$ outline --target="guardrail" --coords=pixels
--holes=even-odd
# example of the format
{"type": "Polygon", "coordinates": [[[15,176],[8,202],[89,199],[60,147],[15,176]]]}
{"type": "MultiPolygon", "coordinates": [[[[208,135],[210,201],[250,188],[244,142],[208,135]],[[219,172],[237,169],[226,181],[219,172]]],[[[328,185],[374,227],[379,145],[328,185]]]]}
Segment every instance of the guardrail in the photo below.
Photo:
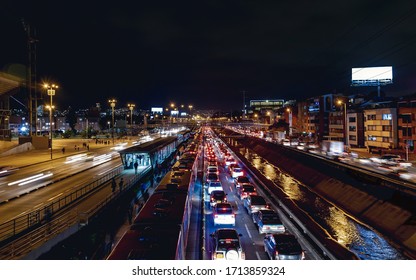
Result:
{"type": "Polygon", "coordinates": [[[102,177],[70,193],[63,197],[61,197],[42,207],[8,221],[0,225],[0,244],[11,239],[28,230],[41,226],[42,223],[50,221],[56,212],[60,211],[79,200],[84,196],[95,191],[99,186],[121,173],[123,167],[121,166],[111,171],[102,177]]]}
{"type": "MultiPolygon", "coordinates": [[[[321,242],[318,238],[315,237],[298,217],[278,198],[261,179],[257,177],[255,173],[251,171],[251,169],[247,167],[243,160],[232,151],[231,152],[234,157],[240,159],[240,162],[244,167],[256,181],[259,184],[263,187],[263,190],[267,191],[268,197],[273,199],[278,205],[291,219],[286,219],[296,223],[297,227],[301,229],[304,234],[313,242],[314,242],[317,247],[321,250],[323,255],[330,259],[334,260],[339,259],[330,251],[329,251],[325,244],[321,242]]],[[[329,234],[328,237],[329,239],[329,234]]]]}
{"type": "MultiPolygon", "coordinates": [[[[120,192],[110,194],[90,209],[81,213],[76,209],[66,209],[66,211],[57,212],[70,205],[68,199],[73,198],[72,203],[79,202],[101,186],[115,176],[121,173],[122,167],[120,167],[88,185],[82,188],[90,188],[88,192],[81,192],[78,190],[67,196],[67,201],[65,198],[59,199],[62,202],[56,201],[52,203],[48,206],[55,205],[55,215],[48,221],[43,213],[41,222],[35,227],[31,227],[27,232],[20,235],[0,248],[0,259],[21,259],[27,255],[36,248],[40,247],[46,242],[58,236],[71,228],[76,227],[75,231],[87,224],[89,219],[97,214],[99,210],[106,206],[108,203],[121,194],[120,192]],[[99,180],[103,183],[98,184],[99,180]],[[92,188],[93,184],[96,188],[92,188]]],[[[126,184],[123,192],[129,189],[147,174],[151,167],[148,167],[125,183],[126,184]]]]}

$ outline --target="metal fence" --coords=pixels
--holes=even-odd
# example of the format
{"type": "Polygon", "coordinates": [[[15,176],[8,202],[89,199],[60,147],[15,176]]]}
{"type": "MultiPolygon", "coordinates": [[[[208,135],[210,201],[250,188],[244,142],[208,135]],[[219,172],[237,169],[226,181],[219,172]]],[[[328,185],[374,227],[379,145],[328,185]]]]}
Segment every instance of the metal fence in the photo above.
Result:
{"type": "Polygon", "coordinates": [[[11,220],[0,225],[0,244],[4,241],[11,239],[28,230],[41,226],[42,224],[51,220],[54,214],[62,210],[72,204],[78,201],[86,195],[90,194],[98,190],[101,185],[107,182],[112,178],[120,174],[124,167],[120,166],[98,179],[70,193],[63,197],[58,198],[47,205],[11,220]]]}
{"type": "MultiPolygon", "coordinates": [[[[20,229],[21,234],[17,237],[9,242],[4,246],[0,248],[0,259],[21,259],[35,249],[41,246],[46,242],[56,237],[60,234],[75,226],[82,227],[82,225],[88,224],[88,220],[115,198],[122,194],[119,192],[115,193],[111,193],[101,201],[97,202],[92,208],[84,212],[79,213],[78,209],[67,207],[71,204],[78,202],[87,197],[105,183],[115,176],[121,173],[123,168],[119,167],[101,178],[77,190],[63,198],[59,199],[40,209],[32,212],[24,216],[21,221],[11,221],[2,225],[3,233],[14,230],[20,229]],[[29,218],[38,215],[36,226],[30,226],[29,218]],[[51,214],[45,213],[49,210],[50,208],[51,214]],[[17,223],[22,225],[16,228],[17,223]],[[60,211],[66,207],[65,211],[60,211]],[[27,232],[23,233],[24,229],[27,232]]],[[[123,192],[129,189],[144,177],[151,169],[150,166],[126,182],[123,192]]]]}

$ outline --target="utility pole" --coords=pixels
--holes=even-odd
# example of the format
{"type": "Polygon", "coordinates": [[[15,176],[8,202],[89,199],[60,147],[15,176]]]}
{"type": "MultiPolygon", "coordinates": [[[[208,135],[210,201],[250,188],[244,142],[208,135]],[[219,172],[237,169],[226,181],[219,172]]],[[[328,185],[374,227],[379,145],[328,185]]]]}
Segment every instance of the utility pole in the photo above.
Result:
{"type": "Polygon", "coordinates": [[[36,36],[36,32],[32,30],[29,24],[27,24],[22,18],[22,24],[27,36],[27,40],[28,62],[27,69],[26,86],[28,91],[29,127],[29,135],[32,136],[33,125],[35,122],[35,128],[37,125],[37,102],[38,98],[37,94],[36,73],[36,43],[39,41],[35,38],[36,36]]]}

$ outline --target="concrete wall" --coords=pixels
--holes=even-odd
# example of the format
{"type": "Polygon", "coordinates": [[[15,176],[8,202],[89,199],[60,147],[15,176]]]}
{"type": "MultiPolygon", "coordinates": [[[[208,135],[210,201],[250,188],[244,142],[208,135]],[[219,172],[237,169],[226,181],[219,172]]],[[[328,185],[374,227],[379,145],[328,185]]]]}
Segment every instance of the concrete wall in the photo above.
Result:
{"type": "Polygon", "coordinates": [[[23,144],[22,144],[15,147],[5,152],[3,152],[0,156],[7,156],[19,153],[26,152],[30,150],[34,149],[32,143],[28,142],[23,144]]]}
{"type": "Polygon", "coordinates": [[[411,255],[416,256],[416,216],[412,206],[406,208],[406,203],[413,200],[411,199],[402,197],[397,194],[397,190],[388,189],[378,185],[363,184],[357,181],[353,178],[346,178],[346,173],[334,167],[327,165],[323,167],[317,160],[313,160],[309,155],[303,155],[275,145],[256,139],[243,140],[245,145],[307,186],[320,195],[338,206],[348,213],[371,226],[401,245],[407,248],[411,255]]]}

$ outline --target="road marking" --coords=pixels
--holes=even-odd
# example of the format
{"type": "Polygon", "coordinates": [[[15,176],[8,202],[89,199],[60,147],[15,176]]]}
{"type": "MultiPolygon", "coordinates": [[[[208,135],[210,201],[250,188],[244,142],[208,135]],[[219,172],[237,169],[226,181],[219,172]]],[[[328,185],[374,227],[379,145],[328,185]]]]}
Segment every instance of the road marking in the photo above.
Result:
{"type": "Polygon", "coordinates": [[[261,258],[258,252],[259,251],[256,251],[256,255],[258,260],[261,260],[261,258]]]}
{"type": "Polygon", "coordinates": [[[33,207],[34,209],[38,208],[42,205],[44,204],[42,203],[39,204],[33,207]]]}
{"type": "Polygon", "coordinates": [[[50,201],[62,195],[64,193],[61,193],[57,195],[47,200],[50,201]]]}
{"type": "Polygon", "coordinates": [[[252,237],[249,231],[247,224],[244,224],[247,232],[250,239],[252,239],[252,237]]]}

